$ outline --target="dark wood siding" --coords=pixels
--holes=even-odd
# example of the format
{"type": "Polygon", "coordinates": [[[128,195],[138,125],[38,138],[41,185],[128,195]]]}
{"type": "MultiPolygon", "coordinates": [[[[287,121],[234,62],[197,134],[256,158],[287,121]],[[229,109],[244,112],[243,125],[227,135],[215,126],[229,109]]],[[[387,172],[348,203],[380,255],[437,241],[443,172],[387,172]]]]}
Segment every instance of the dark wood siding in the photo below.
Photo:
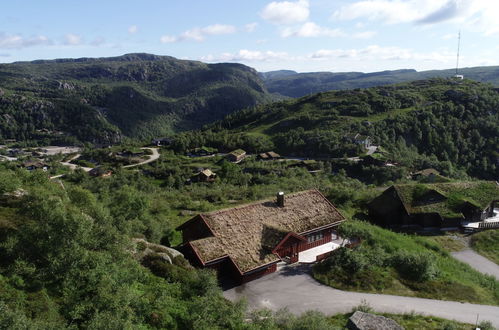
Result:
{"type": "Polygon", "coordinates": [[[207,225],[200,216],[196,216],[194,219],[183,228],[182,227],[182,232],[183,242],[187,242],[212,236],[211,232],[207,225]]]}

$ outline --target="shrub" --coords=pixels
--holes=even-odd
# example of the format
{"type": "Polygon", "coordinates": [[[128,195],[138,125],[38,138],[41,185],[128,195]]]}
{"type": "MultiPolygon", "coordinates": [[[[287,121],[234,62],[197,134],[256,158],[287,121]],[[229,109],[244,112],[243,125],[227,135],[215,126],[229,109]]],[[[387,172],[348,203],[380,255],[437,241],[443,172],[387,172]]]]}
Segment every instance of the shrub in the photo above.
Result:
{"type": "Polygon", "coordinates": [[[407,279],[422,282],[433,279],[437,276],[437,269],[435,260],[433,256],[427,254],[404,251],[399,251],[390,260],[391,265],[398,271],[401,276],[407,279]]]}

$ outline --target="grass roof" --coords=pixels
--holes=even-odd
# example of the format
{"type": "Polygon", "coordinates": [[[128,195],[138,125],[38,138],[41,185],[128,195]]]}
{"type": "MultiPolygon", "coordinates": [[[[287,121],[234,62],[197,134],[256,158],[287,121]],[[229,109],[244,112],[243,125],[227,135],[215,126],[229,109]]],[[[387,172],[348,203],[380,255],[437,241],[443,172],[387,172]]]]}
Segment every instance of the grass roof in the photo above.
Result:
{"type": "Polygon", "coordinates": [[[245,154],[247,152],[242,149],[235,149],[237,150],[233,150],[233,151],[229,153],[236,156],[241,156],[245,154]]]}
{"type": "Polygon", "coordinates": [[[327,225],[340,222],[346,220],[333,205],[317,190],[311,190],[285,195],[285,207],[279,207],[273,198],[228,209],[202,214],[203,218],[216,236],[201,239],[190,242],[205,263],[229,255],[243,273],[272,262],[278,261],[279,257],[272,253],[272,249],[290,232],[300,234],[327,225]]]}
{"type": "Polygon", "coordinates": [[[443,217],[448,218],[459,218],[463,217],[462,212],[463,207],[468,203],[482,210],[486,208],[492,201],[499,200],[499,186],[494,182],[479,181],[477,182],[460,182],[446,183],[424,184],[417,184],[395,185],[396,191],[409,214],[438,213],[443,217]],[[431,196],[436,202],[429,202],[425,203],[425,199],[431,196]],[[439,195],[444,198],[438,198],[439,195]]]}

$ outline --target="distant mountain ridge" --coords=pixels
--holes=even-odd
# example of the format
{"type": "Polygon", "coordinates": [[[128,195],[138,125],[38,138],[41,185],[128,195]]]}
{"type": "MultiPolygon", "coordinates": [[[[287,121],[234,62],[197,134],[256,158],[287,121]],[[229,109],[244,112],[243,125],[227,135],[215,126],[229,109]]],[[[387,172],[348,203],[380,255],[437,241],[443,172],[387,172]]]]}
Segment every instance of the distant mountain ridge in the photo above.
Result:
{"type": "MultiPolygon", "coordinates": [[[[282,70],[260,73],[269,92],[279,94],[290,97],[299,97],[311,94],[333,90],[339,90],[372,87],[439,77],[444,78],[452,77],[455,73],[455,69],[423,71],[419,72],[413,69],[402,69],[400,70],[390,70],[370,73],[354,72],[317,72],[299,73],[289,70],[282,70]]],[[[459,69],[459,74],[463,75],[467,78],[481,82],[491,83],[496,86],[499,86],[499,66],[490,66],[488,67],[475,67],[459,69]]]]}
{"type": "Polygon", "coordinates": [[[71,136],[72,140],[101,143],[117,143],[123,135],[135,138],[147,138],[167,135],[180,130],[194,128],[222,118],[231,112],[271,100],[272,96],[267,91],[256,70],[244,65],[232,63],[208,64],[197,61],[180,60],[173,57],[138,53],[106,58],[90,58],[41,60],[0,64],[0,138],[13,138],[23,140],[38,139],[37,132],[41,130],[59,132],[58,138],[71,136]]]}

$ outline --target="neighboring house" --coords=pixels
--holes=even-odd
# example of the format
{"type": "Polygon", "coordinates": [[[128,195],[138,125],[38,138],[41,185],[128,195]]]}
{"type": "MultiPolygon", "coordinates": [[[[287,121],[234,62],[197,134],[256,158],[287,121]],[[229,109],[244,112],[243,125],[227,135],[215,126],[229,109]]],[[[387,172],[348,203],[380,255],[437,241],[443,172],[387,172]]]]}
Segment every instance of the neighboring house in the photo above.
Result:
{"type": "Polygon", "coordinates": [[[227,159],[232,162],[239,162],[243,159],[244,159],[246,155],[246,151],[245,151],[241,149],[237,149],[227,154],[227,159]]]}
{"type": "Polygon", "coordinates": [[[312,172],[317,172],[321,170],[321,164],[317,161],[312,159],[310,160],[302,160],[296,163],[289,165],[288,167],[292,168],[295,167],[305,168],[307,171],[312,172]]]}
{"type": "Polygon", "coordinates": [[[277,199],[270,199],[236,207],[198,215],[177,228],[182,231],[183,241],[183,252],[193,265],[217,269],[221,275],[228,275],[239,283],[247,282],[264,275],[276,271],[277,263],[284,260],[293,263],[298,261],[298,253],[332,241],[333,230],[345,219],[333,205],[317,190],[310,190],[291,194],[286,196],[282,193],[277,194],[277,199]]]}
{"type": "Polygon", "coordinates": [[[358,133],[353,133],[345,135],[345,139],[355,144],[361,145],[365,147],[366,148],[370,147],[372,143],[370,137],[365,135],[362,135],[358,133]]]}
{"type": "Polygon", "coordinates": [[[257,157],[257,159],[262,160],[276,160],[281,158],[282,157],[278,154],[272,151],[268,151],[270,152],[260,153],[257,157]]]}
{"type": "Polygon", "coordinates": [[[45,163],[38,160],[33,161],[31,160],[32,161],[27,161],[23,162],[21,166],[26,169],[30,171],[39,169],[45,171],[49,171],[47,170],[51,167],[45,163]]]}
{"type": "Polygon", "coordinates": [[[434,182],[436,179],[440,174],[436,169],[430,168],[428,168],[412,173],[411,176],[413,180],[422,180],[422,179],[429,182],[434,182]]]}
{"type": "Polygon", "coordinates": [[[415,184],[395,185],[389,188],[369,203],[369,214],[377,224],[388,227],[398,228],[414,226],[425,228],[429,227],[444,228],[458,228],[465,222],[477,222],[482,221],[493,216],[494,202],[499,201],[499,186],[494,182],[483,182],[463,182],[428,184],[415,184]]]}
{"type": "Polygon", "coordinates": [[[213,182],[216,178],[217,175],[209,169],[204,169],[192,177],[191,180],[193,182],[213,182]]]}
{"type": "Polygon", "coordinates": [[[155,146],[159,147],[160,146],[167,146],[171,144],[172,143],[172,139],[170,138],[156,138],[158,139],[153,139],[151,142],[152,145],[155,146]]]}
{"type": "Polygon", "coordinates": [[[112,171],[108,169],[105,169],[101,167],[96,167],[94,168],[88,172],[90,176],[97,177],[107,177],[112,175],[112,171]]]}
{"type": "Polygon", "coordinates": [[[203,156],[209,156],[215,154],[217,151],[217,149],[208,147],[200,147],[198,148],[192,149],[188,154],[188,156],[200,157],[203,156]]]}

